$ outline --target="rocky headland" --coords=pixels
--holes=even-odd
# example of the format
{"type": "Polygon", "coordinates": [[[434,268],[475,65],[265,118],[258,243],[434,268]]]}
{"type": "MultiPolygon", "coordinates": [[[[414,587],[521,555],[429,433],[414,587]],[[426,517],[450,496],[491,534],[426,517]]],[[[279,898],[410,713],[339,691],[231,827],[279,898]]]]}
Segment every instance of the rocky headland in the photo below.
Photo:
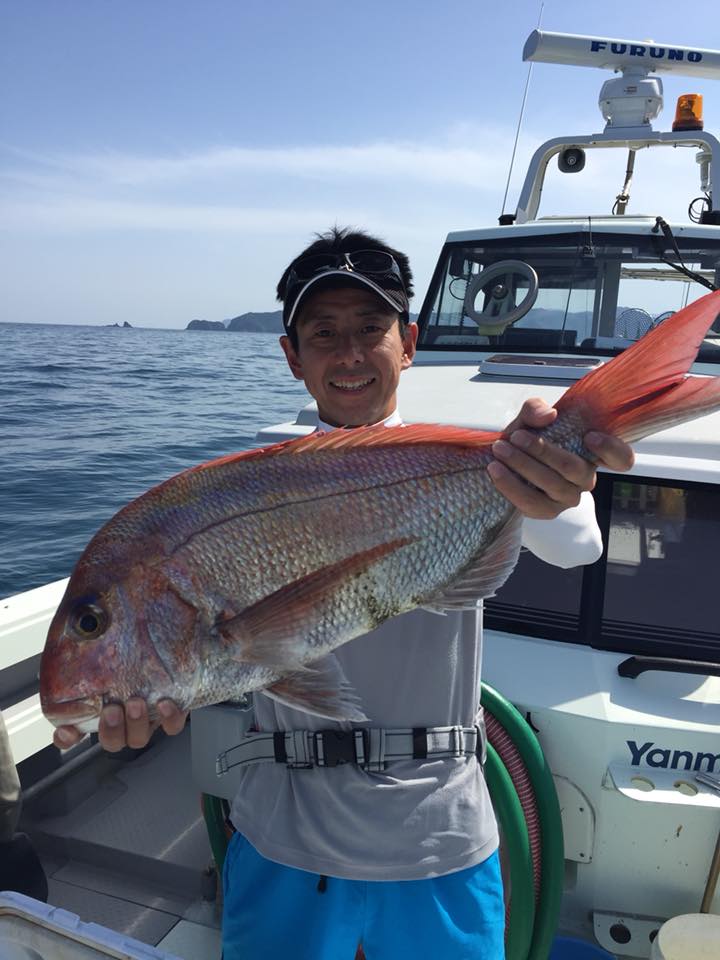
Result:
{"type": "Polygon", "coordinates": [[[270,312],[249,312],[224,321],[213,321],[194,319],[187,325],[186,329],[240,332],[265,333],[278,335],[283,332],[281,311],[274,311],[270,312]]]}

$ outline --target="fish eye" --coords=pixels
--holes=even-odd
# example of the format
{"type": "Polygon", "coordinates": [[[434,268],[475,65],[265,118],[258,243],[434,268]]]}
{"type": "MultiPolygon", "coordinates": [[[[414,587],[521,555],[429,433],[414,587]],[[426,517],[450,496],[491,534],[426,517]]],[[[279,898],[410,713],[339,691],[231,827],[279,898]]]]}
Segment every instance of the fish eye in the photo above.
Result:
{"type": "Polygon", "coordinates": [[[73,615],[73,625],[77,633],[84,639],[93,639],[100,635],[105,629],[107,625],[107,617],[104,611],[100,607],[90,604],[84,604],[77,607],[73,615]]]}

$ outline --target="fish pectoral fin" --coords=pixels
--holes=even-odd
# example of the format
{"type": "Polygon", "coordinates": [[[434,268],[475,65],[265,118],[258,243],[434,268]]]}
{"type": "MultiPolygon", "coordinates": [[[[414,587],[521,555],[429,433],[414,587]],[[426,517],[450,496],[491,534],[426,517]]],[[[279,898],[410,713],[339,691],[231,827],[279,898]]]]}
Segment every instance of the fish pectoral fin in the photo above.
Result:
{"type": "Polygon", "coordinates": [[[465,567],[454,581],[436,593],[422,600],[421,607],[436,612],[448,610],[473,609],[476,605],[478,600],[490,597],[503,585],[516,565],[521,545],[522,527],[522,516],[518,511],[514,511],[491,544],[465,567]]]}
{"type": "Polygon", "coordinates": [[[261,692],[278,702],[291,708],[337,721],[347,721],[362,722],[368,719],[362,709],[359,699],[348,682],[336,657],[332,654],[313,664],[311,668],[289,674],[261,692]]]}
{"type": "Polygon", "coordinates": [[[339,590],[347,585],[347,581],[364,573],[374,564],[400,547],[413,541],[409,538],[399,538],[354,554],[336,563],[324,566],[290,583],[246,608],[239,615],[216,622],[216,629],[228,643],[236,639],[238,648],[233,658],[243,662],[279,667],[284,671],[297,668],[312,656],[306,638],[322,619],[323,611],[339,590]]]}

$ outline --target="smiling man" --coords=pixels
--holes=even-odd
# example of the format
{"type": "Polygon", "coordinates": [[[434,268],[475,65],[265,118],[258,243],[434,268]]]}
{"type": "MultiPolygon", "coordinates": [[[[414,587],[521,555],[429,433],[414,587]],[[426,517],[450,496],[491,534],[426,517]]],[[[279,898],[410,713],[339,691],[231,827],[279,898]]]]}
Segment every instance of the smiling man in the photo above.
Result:
{"type": "MultiPolygon", "coordinates": [[[[476,611],[450,612],[441,618],[420,609],[388,621],[378,629],[339,648],[334,654],[369,718],[358,754],[357,730],[289,708],[262,693],[254,695],[256,737],[248,738],[247,750],[265,750],[267,763],[245,762],[230,816],[235,829],[224,866],[223,960],[292,956],[297,960],[351,960],[360,944],[369,960],[401,957],[499,960],[503,957],[504,905],[499,867],[497,826],[482,772],[482,743],[477,740],[482,612],[476,611]],[[294,765],[266,743],[306,741],[308,730],[315,745],[305,764],[294,765]],[[453,754],[439,742],[450,725],[468,732],[467,748],[453,754]],[[421,744],[400,735],[410,729],[423,731],[421,744]]],[[[396,394],[401,374],[413,363],[418,327],[408,319],[413,277],[406,256],[363,232],[336,229],[320,237],[288,266],[277,287],[286,333],[280,342],[293,375],[303,381],[318,405],[318,430],[401,423],[396,394]]],[[[556,412],[540,401],[528,401],[494,449],[496,460],[488,468],[498,489],[524,513],[523,544],[543,559],[564,567],[593,562],[602,548],[590,494],[595,478],[594,466],[527,431],[551,423],[556,412]]],[[[588,435],[585,445],[615,470],[632,464],[631,448],[614,438],[588,435]]],[[[414,509],[398,489],[397,510],[414,509]]]]}
{"type": "MultiPolygon", "coordinates": [[[[368,960],[395,960],[399,957],[492,960],[503,958],[504,906],[498,859],[498,829],[482,771],[482,717],[479,707],[482,628],[480,604],[475,609],[438,616],[419,609],[385,622],[378,629],[339,648],[334,656],[370,721],[353,728],[289,708],[263,693],[254,694],[255,736],[245,737],[243,749],[250,750],[230,815],[235,831],[228,849],[224,871],[223,960],[261,960],[291,956],[296,960],[352,960],[361,945],[368,960]],[[285,744],[307,753],[289,762],[285,744]],[[447,731],[459,728],[460,740],[447,731]]],[[[288,266],[278,285],[286,333],[280,341],[291,370],[318,402],[318,429],[401,424],[396,395],[402,372],[413,363],[418,327],[408,319],[413,277],[406,256],[366,233],[336,229],[320,237],[288,266]]],[[[529,400],[493,448],[495,459],[487,468],[498,490],[524,514],[523,544],[544,561],[566,567],[595,561],[603,549],[589,492],[595,483],[595,468],[586,461],[543,440],[532,431],[552,423],[557,413],[539,400],[529,400]]],[[[135,697],[103,707],[99,740],[107,750],[144,746],[152,733],[146,703],[135,697]]],[[[583,444],[613,470],[626,470],[634,461],[630,447],[614,437],[587,434],[583,444]]],[[[166,733],[180,733],[186,716],[166,699],[158,707],[166,733]]],[[[74,726],[55,731],[55,744],[67,748],[83,736],[74,726]]],[[[397,510],[413,510],[413,503],[397,490],[397,510]]]]}

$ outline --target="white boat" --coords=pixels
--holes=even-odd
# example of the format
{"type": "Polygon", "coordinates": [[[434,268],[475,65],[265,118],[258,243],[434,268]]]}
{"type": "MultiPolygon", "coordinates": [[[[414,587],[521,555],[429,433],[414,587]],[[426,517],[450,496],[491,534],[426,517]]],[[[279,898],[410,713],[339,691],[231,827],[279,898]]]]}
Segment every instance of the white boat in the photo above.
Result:
{"type": "MultiPolygon", "coordinates": [[[[657,932],[670,917],[720,911],[720,620],[716,612],[715,546],[720,540],[720,412],[653,435],[636,445],[636,465],[622,477],[602,470],[594,496],[606,546],[603,558],[589,568],[560,571],[524,553],[509,582],[487,606],[483,678],[513,704],[538,737],[559,802],[562,833],[539,838],[549,859],[553,845],[562,852],[553,877],[541,877],[561,895],[557,932],[574,956],[650,957],[657,932]]],[[[720,195],[713,190],[713,171],[720,170],[720,143],[706,131],[691,100],[680,105],[672,131],[656,131],[652,125],[662,106],[661,72],[720,77],[720,53],[687,47],[534,32],[525,46],[525,59],[618,70],[602,89],[599,102],[607,125],[600,134],[563,136],[547,141],[534,153],[516,210],[496,226],[448,235],[421,311],[418,357],[401,382],[400,403],[406,420],[500,429],[510,421],[525,399],[536,395],[554,403],[571,382],[618,353],[683,305],[720,286],[720,195]],[[687,224],[663,220],[662,196],[652,217],[627,214],[635,152],[683,147],[698,164],[700,193],[687,224]],[[568,176],[591,167],[596,150],[620,150],[616,210],[565,217],[539,216],[545,172],[553,159],[568,176]]],[[[47,627],[66,580],[0,602],[0,688],[15,756],[27,785],[27,826],[51,869],[51,901],[190,959],[220,955],[209,848],[196,794],[232,795],[232,776],[216,776],[215,758],[229,743],[228,714],[241,732],[244,714],[226,706],[198,711],[192,720],[194,784],[191,780],[188,730],[180,738],[156,738],[151,757],[110,759],[91,744],[75,749],[60,767],[50,726],[40,713],[34,678],[47,627]]],[[[512,907],[510,923],[526,929],[515,942],[515,957],[538,956],[537,927],[542,908],[552,918],[552,894],[545,890],[529,923],[512,907]]],[[[718,320],[701,347],[693,373],[720,376],[720,325],[718,320]]],[[[315,417],[310,404],[293,421],[261,430],[260,439],[270,442],[311,432],[315,417]]],[[[517,875],[512,886],[517,895],[526,879],[517,875]]]]}

